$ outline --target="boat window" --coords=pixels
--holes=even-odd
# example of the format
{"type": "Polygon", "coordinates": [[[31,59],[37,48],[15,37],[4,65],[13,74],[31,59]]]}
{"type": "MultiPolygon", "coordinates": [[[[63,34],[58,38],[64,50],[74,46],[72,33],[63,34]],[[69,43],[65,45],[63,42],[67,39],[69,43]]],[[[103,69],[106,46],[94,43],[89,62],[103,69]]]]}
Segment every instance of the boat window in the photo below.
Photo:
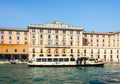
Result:
{"type": "Polygon", "coordinates": [[[67,62],[69,61],[69,58],[64,58],[64,61],[67,62]]]}
{"type": "Polygon", "coordinates": [[[53,60],[54,62],[58,61],[58,58],[54,58],[53,60]]]}
{"type": "Polygon", "coordinates": [[[39,58],[35,60],[37,61],[35,62],[41,62],[41,58],[39,58]]]}
{"type": "Polygon", "coordinates": [[[89,61],[95,61],[95,59],[89,59],[89,61]]]}
{"type": "Polygon", "coordinates": [[[70,61],[75,61],[75,58],[71,57],[73,58],[70,58],[70,61]]]}
{"type": "Polygon", "coordinates": [[[46,62],[46,58],[42,58],[42,62],[46,62]]]}
{"type": "Polygon", "coordinates": [[[62,62],[63,62],[63,58],[59,58],[59,61],[62,62]]]}
{"type": "Polygon", "coordinates": [[[52,58],[48,58],[48,62],[52,62],[52,58]]]}

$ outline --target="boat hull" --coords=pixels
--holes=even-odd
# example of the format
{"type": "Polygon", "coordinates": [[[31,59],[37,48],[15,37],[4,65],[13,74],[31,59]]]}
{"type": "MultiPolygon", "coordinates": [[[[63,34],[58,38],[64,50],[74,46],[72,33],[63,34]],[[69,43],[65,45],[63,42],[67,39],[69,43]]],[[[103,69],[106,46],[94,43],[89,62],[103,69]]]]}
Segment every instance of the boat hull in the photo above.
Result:
{"type": "Polygon", "coordinates": [[[29,67],[81,67],[79,66],[86,67],[103,67],[104,65],[104,63],[100,63],[102,64],[86,64],[74,65],[36,65],[28,64],[29,67]]]}

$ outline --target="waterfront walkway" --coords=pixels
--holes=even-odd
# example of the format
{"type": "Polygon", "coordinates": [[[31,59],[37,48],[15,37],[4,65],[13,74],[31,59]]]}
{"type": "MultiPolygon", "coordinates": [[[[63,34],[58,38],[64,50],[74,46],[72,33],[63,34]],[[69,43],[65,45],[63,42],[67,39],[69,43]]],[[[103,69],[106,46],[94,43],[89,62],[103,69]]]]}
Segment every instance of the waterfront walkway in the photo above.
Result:
{"type": "MultiPolygon", "coordinates": [[[[12,64],[11,61],[5,60],[0,60],[0,64],[12,64]]],[[[14,61],[16,65],[17,64],[27,64],[27,62],[25,61],[14,61]]]]}

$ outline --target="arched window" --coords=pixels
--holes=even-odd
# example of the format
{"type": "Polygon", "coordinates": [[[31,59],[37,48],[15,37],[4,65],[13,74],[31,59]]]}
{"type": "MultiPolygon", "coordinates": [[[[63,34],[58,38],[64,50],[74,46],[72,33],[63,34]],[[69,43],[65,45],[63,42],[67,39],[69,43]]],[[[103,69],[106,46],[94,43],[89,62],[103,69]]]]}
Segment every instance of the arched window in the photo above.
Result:
{"type": "Polygon", "coordinates": [[[58,53],[58,49],[56,49],[55,52],[58,53]]]}
{"type": "Polygon", "coordinates": [[[63,53],[65,53],[65,49],[63,49],[63,53]]]}
{"type": "Polygon", "coordinates": [[[48,49],[48,53],[50,53],[50,49],[48,49]]]}

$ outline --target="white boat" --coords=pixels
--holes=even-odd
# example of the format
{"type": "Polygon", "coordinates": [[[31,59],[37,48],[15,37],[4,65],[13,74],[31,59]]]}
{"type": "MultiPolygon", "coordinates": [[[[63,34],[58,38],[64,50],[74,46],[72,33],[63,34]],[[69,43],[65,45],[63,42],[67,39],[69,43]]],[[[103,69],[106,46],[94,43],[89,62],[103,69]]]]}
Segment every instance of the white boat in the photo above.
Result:
{"type": "Polygon", "coordinates": [[[64,56],[66,57],[36,57],[27,63],[29,65],[27,66],[32,66],[32,67],[36,66],[43,67],[63,67],[78,66],[103,66],[104,64],[104,62],[102,61],[98,61],[98,59],[86,57],[87,56],[83,57],[79,57],[75,59],[75,58],[68,56],[64,56]]]}

